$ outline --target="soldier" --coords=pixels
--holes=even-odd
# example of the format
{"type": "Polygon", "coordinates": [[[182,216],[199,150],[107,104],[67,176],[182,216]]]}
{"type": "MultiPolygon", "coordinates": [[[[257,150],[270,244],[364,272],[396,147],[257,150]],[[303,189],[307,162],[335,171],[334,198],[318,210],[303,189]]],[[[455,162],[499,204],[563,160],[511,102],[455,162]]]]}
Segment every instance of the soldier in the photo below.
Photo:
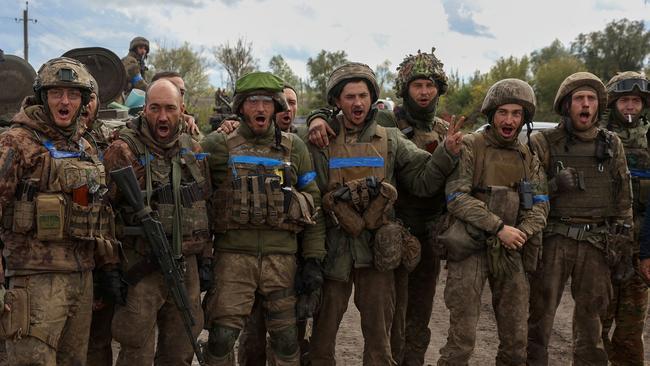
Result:
{"type": "Polygon", "coordinates": [[[236,131],[229,135],[213,132],[201,142],[205,151],[210,153],[209,159],[215,190],[213,198],[215,229],[219,234],[215,240],[216,261],[214,269],[215,284],[205,298],[206,326],[210,331],[206,356],[209,365],[235,365],[232,350],[246,319],[251,312],[256,294],[262,297],[267,329],[270,335],[270,346],[266,353],[274,365],[298,365],[300,361],[295,312],[296,296],[294,289],[296,274],[297,233],[302,231],[302,256],[305,263],[300,274],[303,293],[310,293],[318,289],[322,281],[321,261],[325,253],[322,217],[313,217],[315,207],[320,206],[320,193],[315,183],[312,163],[305,145],[296,135],[282,132],[273,120],[277,112],[288,110],[282,91],[283,81],[270,73],[254,72],[243,76],[236,83],[233,107],[242,121],[236,131]]]}
{"type": "Polygon", "coordinates": [[[127,97],[133,87],[145,91],[148,85],[147,81],[144,79],[147,68],[145,64],[145,61],[150,51],[149,41],[146,38],[138,36],[131,40],[129,48],[129,53],[121,60],[127,73],[127,86],[124,93],[127,97]]]}
{"type": "MultiPolygon", "coordinates": [[[[188,293],[190,312],[195,321],[191,334],[196,338],[202,329],[203,315],[200,307],[199,268],[200,256],[211,257],[211,239],[207,215],[206,200],[210,192],[210,183],[204,156],[200,147],[188,134],[184,133],[182,117],[184,106],[179,89],[168,80],[158,80],[150,85],[147,91],[144,111],[141,115],[128,122],[127,128],[121,130],[118,137],[105,152],[105,162],[108,172],[131,165],[141,187],[146,193],[146,202],[154,211],[163,226],[171,245],[174,257],[182,259],[185,270],[184,281],[188,293]]],[[[155,361],[157,365],[191,365],[194,352],[191,344],[184,335],[177,334],[184,328],[180,312],[185,310],[177,307],[157,265],[152,262],[150,245],[146,239],[127,229],[139,223],[136,214],[111,183],[111,192],[117,207],[125,256],[123,283],[129,284],[126,298],[118,300],[112,324],[112,335],[121,346],[116,365],[151,365],[155,361]]]]}
{"type": "Polygon", "coordinates": [[[629,71],[616,74],[607,84],[609,114],[608,112],[607,129],[616,133],[623,143],[628,167],[631,171],[634,202],[633,206],[635,229],[634,234],[634,252],[632,258],[612,274],[612,281],[614,296],[610,304],[607,316],[602,318],[603,325],[602,336],[611,365],[643,365],[644,360],[643,332],[648,304],[648,287],[639,274],[638,262],[639,238],[639,229],[642,225],[646,208],[646,201],[650,194],[650,153],[647,134],[650,127],[650,122],[641,112],[650,105],[650,91],[645,74],[629,71]],[[614,320],[616,325],[610,342],[610,333],[614,320]]]}
{"type": "Polygon", "coordinates": [[[531,293],[529,325],[528,365],[548,365],[548,344],[557,307],[560,302],[566,281],[571,277],[571,289],[575,304],[573,320],[573,365],[607,365],[608,361],[601,334],[602,328],[600,316],[606,312],[612,293],[609,267],[616,263],[620,251],[630,244],[629,227],[632,223],[632,210],[630,178],[622,142],[614,133],[598,128],[596,124],[607,104],[607,96],[604,84],[592,73],[578,72],[567,77],[560,86],[554,101],[554,109],[562,118],[557,128],[543,131],[533,136],[532,142],[549,179],[550,209],[548,224],[544,231],[544,246],[542,268],[531,277],[531,293]]]}
{"type": "MultiPolygon", "coordinates": [[[[181,74],[177,72],[173,71],[162,71],[157,73],[152,77],[152,82],[161,79],[166,79],[172,82],[180,91],[183,101],[187,90],[183,79],[181,74]]],[[[186,132],[190,133],[195,141],[199,142],[203,139],[204,135],[200,131],[196,123],[196,121],[193,115],[189,114],[186,109],[183,114],[183,119],[185,123],[187,130],[182,132],[186,132]]]]}
{"type": "Polygon", "coordinates": [[[40,69],[34,82],[34,96],[28,99],[21,110],[12,120],[13,127],[0,136],[0,212],[2,219],[0,237],[4,243],[5,278],[0,281],[9,287],[5,295],[4,286],[0,298],[4,300],[3,328],[2,337],[6,342],[10,365],[84,365],[86,361],[93,295],[92,271],[94,267],[109,266],[117,262],[117,244],[111,231],[113,216],[112,208],[103,202],[106,189],[104,168],[87,141],[81,137],[83,130],[79,117],[94,87],[91,76],[81,63],[73,59],[62,57],[47,61],[40,69]]]}
{"type": "Polygon", "coordinates": [[[449,178],[446,189],[448,210],[455,221],[440,237],[448,248],[448,276],[445,291],[445,303],[450,312],[450,326],[446,345],[440,351],[439,366],[452,365],[466,365],[474,349],[476,330],[481,307],[481,296],[485,282],[489,281],[500,343],[496,358],[496,365],[525,365],[526,353],[529,289],[526,273],[535,270],[541,245],[540,234],[546,223],[548,204],[545,176],[537,158],[526,144],[520,143],[518,137],[523,125],[531,124],[536,108],[536,101],[533,89],[526,83],[518,79],[504,79],[494,84],[488,91],[480,111],[486,115],[490,124],[485,130],[465,137],[459,165],[455,173],[449,178]]]}
{"type": "Polygon", "coordinates": [[[394,187],[398,176],[401,185],[412,194],[429,197],[440,193],[446,177],[453,169],[460,146],[461,134],[454,127],[448,130],[444,148],[436,150],[433,155],[420,149],[397,130],[378,126],[370,107],[377,99],[379,90],[374,73],[366,64],[348,63],[334,70],[327,83],[327,99],[334,110],[322,109],[313,114],[311,118],[328,118],[332,129],[339,133],[324,150],[311,146],[319,186],[324,193],[323,206],[328,215],[327,226],[327,239],[328,254],[325,261],[325,279],[321,306],[315,322],[311,345],[310,359],[313,366],[335,364],[335,344],[338,327],[346,310],[353,285],[355,289],[355,303],[361,314],[361,326],[365,341],[363,361],[365,365],[394,365],[389,338],[395,307],[394,269],[401,263],[413,267],[419,259],[419,243],[400,225],[395,222],[392,207],[398,194],[394,187]]]}

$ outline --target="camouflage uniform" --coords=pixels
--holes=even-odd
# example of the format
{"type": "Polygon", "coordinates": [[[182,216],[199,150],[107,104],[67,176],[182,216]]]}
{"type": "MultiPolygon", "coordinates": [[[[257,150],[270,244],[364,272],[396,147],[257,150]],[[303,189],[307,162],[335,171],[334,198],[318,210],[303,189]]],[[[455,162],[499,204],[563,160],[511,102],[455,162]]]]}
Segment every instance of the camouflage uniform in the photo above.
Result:
{"type": "Polygon", "coordinates": [[[551,195],[551,208],[547,227],[544,232],[543,268],[531,277],[531,304],[529,323],[528,361],[530,365],[548,365],[548,345],[556,310],[560,302],[566,281],[571,277],[571,289],[575,304],[573,323],[573,365],[607,365],[607,357],[601,336],[602,326],[600,318],[606,311],[612,294],[609,265],[613,255],[610,251],[611,233],[621,225],[632,224],[631,186],[622,143],[615,134],[593,126],[585,131],[574,131],[568,111],[571,105],[571,98],[576,89],[589,88],[597,93],[598,99],[599,117],[606,104],[605,87],[597,77],[587,72],[580,72],[568,76],[561,84],[555,99],[554,110],[563,117],[557,128],[543,131],[533,136],[533,145],[548,176],[551,195]],[[576,187],[562,188],[559,183],[565,173],[573,174],[568,168],[575,169],[576,187]]]}
{"type": "Polygon", "coordinates": [[[13,119],[13,127],[0,136],[0,211],[2,218],[0,237],[5,245],[3,254],[9,290],[3,300],[11,303],[11,312],[2,313],[2,323],[12,325],[3,329],[10,365],[85,365],[92,306],[92,268],[117,262],[117,244],[111,231],[113,214],[110,206],[103,203],[100,195],[83,195],[84,190],[92,186],[99,192],[106,188],[104,168],[81,135],[79,117],[80,109],[68,111],[73,115],[72,123],[66,127],[56,125],[48,104],[48,89],[53,88],[68,88],[81,90],[81,103],[87,103],[92,86],[90,75],[82,64],[74,60],[62,57],[48,61],[41,67],[35,82],[35,95],[13,119]]]}
{"type": "MultiPolygon", "coordinates": [[[[423,365],[424,357],[430,341],[431,332],[428,326],[431,316],[437,280],[440,270],[440,253],[435,253],[432,245],[433,235],[433,226],[445,208],[444,192],[430,198],[417,197],[402,188],[398,182],[398,198],[395,204],[395,214],[418,240],[421,244],[421,260],[415,269],[409,274],[402,265],[395,272],[396,298],[396,306],[391,333],[391,349],[393,357],[399,365],[423,365]]],[[[382,126],[399,128],[418,148],[432,153],[442,144],[447,132],[448,124],[440,118],[434,117],[439,98],[447,89],[447,77],[444,72],[443,65],[434,54],[435,48],[429,53],[419,53],[407,56],[398,68],[398,76],[395,86],[396,93],[404,99],[404,105],[395,111],[395,123],[391,125],[378,121],[382,126]],[[436,83],[437,94],[428,107],[422,108],[413,101],[409,94],[409,83],[417,79],[427,79],[436,83]]]]}
{"type": "MultiPolygon", "coordinates": [[[[205,157],[197,143],[193,142],[190,135],[181,132],[184,124],[180,121],[173,140],[164,144],[155,140],[150,131],[149,123],[144,114],[129,122],[106,151],[104,160],[107,170],[111,171],[132,165],[141,188],[147,192],[147,200],[163,225],[175,255],[182,256],[186,270],[184,280],[189,300],[190,311],[195,321],[192,331],[193,337],[198,337],[203,325],[199,284],[198,256],[211,257],[211,241],[208,224],[206,201],[210,191],[210,184],[205,157]],[[174,196],[187,197],[179,193],[191,189],[192,198],[182,203],[175,203],[174,196]],[[181,214],[175,214],[182,205],[181,214]]],[[[192,346],[184,332],[182,317],[156,264],[152,263],[149,243],[143,237],[122,235],[122,239],[126,260],[123,266],[125,282],[129,285],[125,305],[116,305],[111,329],[113,337],[121,345],[116,365],[151,365],[154,361],[158,365],[191,365],[194,354],[192,346]]],[[[132,226],[140,224],[132,209],[119,195],[115,185],[110,183],[111,194],[119,210],[119,226],[132,226]]]]}
{"type": "Polygon", "coordinates": [[[148,85],[147,81],[144,79],[145,75],[146,67],[144,64],[144,60],[147,56],[149,52],[149,41],[142,37],[136,37],[130,42],[129,53],[121,60],[127,73],[127,86],[125,90],[125,95],[128,95],[130,91],[134,88],[142,90],[146,90],[148,85]],[[140,46],[146,46],[146,54],[142,57],[136,53],[136,48],[140,46]]]}
{"type": "MultiPolygon", "coordinates": [[[[210,153],[209,160],[215,192],[212,198],[216,230],[219,234],[215,242],[216,260],[214,274],[215,285],[205,297],[206,328],[210,331],[206,356],[209,365],[234,365],[232,350],[247,317],[251,312],[257,294],[261,297],[270,338],[269,361],[277,365],[299,365],[299,354],[295,314],[296,296],[294,289],[296,274],[297,233],[302,232],[302,256],[307,261],[320,262],[325,253],[322,217],[312,218],[313,212],[302,211],[301,216],[283,208],[288,193],[293,203],[313,201],[312,208],[320,206],[320,193],[313,179],[313,167],[305,145],[296,135],[281,132],[273,122],[262,134],[256,134],[247,123],[241,123],[235,132],[227,136],[216,132],[211,133],[201,143],[205,151],[210,153]],[[280,178],[284,187],[278,196],[280,178]],[[264,188],[259,188],[261,179],[264,188]]],[[[241,114],[240,108],[249,96],[270,96],[275,103],[275,112],[286,110],[286,101],[282,93],[283,82],[272,74],[255,72],[245,75],[237,81],[232,110],[241,114]]]]}
{"type": "Polygon", "coordinates": [[[518,135],[523,125],[531,122],[535,111],[535,97],[532,88],[526,83],[517,79],[503,79],[489,89],[480,112],[487,115],[491,125],[484,131],[465,136],[459,165],[455,173],[449,178],[446,189],[449,212],[476,242],[472,250],[458,256],[458,243],[445,242],[448,252],[448,277],[445,292],[445,303],[450,312],[450,326],[446,345],[440,351],[439,366],[452,365],[467,365],[474,348],[477,323],[480,315],[482,291],[487,280],[492,291],[492,302],[497,322],[498,337],[500,342],[496,358],[496,365],[525,365],[526,357],[527,326],[529,289],[526,272],[532,270],[538,261],[540,242],[538,238],[545,224],[548,211],[548,196],[546,191],[545,176],[536,157],[525,144],[519,142],[518,135]],[[520,105],[525,111],[520,125],[513,139],[504,139],[493,125],[492,119],[498,107],[510,103],[520,105]],[[507,249],[496,236],[505,225],[515,227],[526,234],[527,240],[521,251],[507,249]],[[510,269],[505,272],[493,269],[506,264],[505,260],[494,260],[494,253],[508,258],[510,269]],[[523,193],[525,185],[532,187],[526,198],[523,193]],[[527,198],[530,206],[526,208],[524,202],[527,198]]]}
{"type": "Polygon", "coordinates": [[[616,109],[616,99],[626,95],[635,95],[641,97],[645,109],[650,105],[650,91],[647,86],[647,80],[644,75],[634,72],[617,73],[607,84],[609,113],[606,127],[617,134],[623,143],[628,166],[631,172],[634,201],[633,205],[635,229],[635,239],[633,264],[636,272],[624,281],[616,280],[612,275],[612,283],[614,296],[609,306],[607,315],[602,318],[603,326],[602,337],[611,365],[643,365],[644,356],[643,333],[648,302],[648,287],[639,274],[638,269],[639,230],[643,223],[647,200],[650,193],[650,184],[648,180],[650,176],[650,153],[647,136],[650,124],[645,115],[637,116],[631,122],[616,109]],[[645,88],[619,90],[617,84],[622,81],[629,82],[646,80],[645,88]],[[610,341],[610,330],[614,329],[610,341]]]}
{"type": "MultiPolygon", "coordinates": [[[[379,270],[376,265],[378,259],[371,248],[375,236],[384,226],[373,229],[365,228],[356,235],[340,226],[329,216],[327,222],[327,241],[328,253],[325,262],[325,282],[323,286],[323,296],[318,315],[315,319],[311,345],[310,360],[313,365],[334,365],[336,335],[354,285],[355,290],[354,301],[361,314],[361,327],[365,340],[363,360],[364,365],[396,365],[391,353],[390,334],[395,308],[395,279],[393,270],[379,270]]],[[[342,184],[373,176],[387,184],[395,185],[398,177],[401,187],[414,195],[430,197],[440,193],[446,177],[455,165],[456,159],[448,154],[445,149],[437,149],[433,155],[419,148],[396,129],[380,127],[371,115],[360,130],[349,130],[344,126],[341,114],[329,122],[339,135],[326,149],[320,150],[310,144],[320,189],[333,195],[342,184]],[[358,158],[381,160],[381,166],[339,165],[358,158]]],[[[333,106],[333,89],[341,88],[349,79],[360,78],[368,81],[373,103],[377,98],[377,89],[373,72],[363,64],[351,63],[343,66],[333,72],[328,82],[328,98],[333,106]]],[[[327,111],[321,111],[314,116],[327,116],[327,111]]],[[[393,217],[392,208],[387,206],[388,216],[393,217]]],[[[339,217],[340,222],[347,217],[339,217]]],[[[398,241],[392,245],[402,245],[398,241]]]]}

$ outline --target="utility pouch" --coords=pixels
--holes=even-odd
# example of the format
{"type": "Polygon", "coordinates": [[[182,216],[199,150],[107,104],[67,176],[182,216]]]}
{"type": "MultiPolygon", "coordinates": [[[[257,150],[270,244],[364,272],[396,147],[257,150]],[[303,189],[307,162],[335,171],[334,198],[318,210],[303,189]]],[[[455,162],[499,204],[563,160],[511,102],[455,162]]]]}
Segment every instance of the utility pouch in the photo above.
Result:
{"type": "Polygon", "coordinates": [[[283,222],[285,213],[284,206],[284,193],[283,193],[279,177],[266,177],[264,180],[264,186],[267,199],[267,223],[272,226],[277,226],[283,222]]]}
{"type": "Polygon", "coordinates": [[[103,205],[96,203],[91,204],[86,206],[80,205],[75,202],[71,202],[68,217],[68,227],[67,231],[70,237],[83,240],[94,240],[94,237],[101,234],[100,229],[106,233],[108,232],[109,227],[108,217],[102,218],[102,213],[103,205]]]}
{"type": "Polygon", "coordinates": [[[16,233],[24,234],[32,230],[34,225],[34,220],[35,202],[33,201],[21,200],[14,202],[13,212],[13,216],[11,230],[16,233]]]}
{"type": "Polygon", "coordinates": [[[168,236],[173,234],[174,209],[174,204],[167,204],[159,203],[155,205],[158,216],[158,218],[162,225],[165,233],[168,236]]]}
{"type": "Polygon", "coordinates": [[[409,231],[409,230],[402,226],[402,264],[408,272],[412,272],[419,263],[421,259],[421,244],[419,240],[413,235],[409,231]]]}
{"type": "Polygon", "coordinates": [[[41,241],[46,241],[63,240],[64,236],[65,218],[65,198],[63,194],[43,193],[39,193],[36,199],[36,215],[37,239],[41,241]]]}
{"type": "MultiPolygon", "coordinates": [[[[252,176],[248,176],[248,181],[250,192],[250,203],[249,207],[250,211],[250,223],[254,225],[262,225],[266,223],[267,213],[267,196],[265,192],[264,180],[264,176],[260,175],[254,175],[252,176]]],[[[242,210],[244,205],[242,201],[242,210]]]]}
{"type": "Polygon", "coordinates": [[[333,213],[342,229],[347,233],[354,237],[359,236],[365,227],[365,224],[362,216],[355,210],[353,203],[349,200],[343,200],[335,199],[335,195],[338,194],[338,190],[329,192],[323,196],[323,208],[328,212],[333,213]]]}
{"type": "Polygon", "coordinates": [[[519,199],[520,203],[520,208],[524,210],[528,210],[532,209],[533,205],[533,194],[532,184],[526,180],[521,180],[518,186],[519,199]]]}
{"type": "Polygon", "coordinates": [[[191,208],[184,208],[181,221],[183,232],[183,236],[190,236],[199,233],[208,233],[209,227],[207,208],[205,201],[199,201],[192,203],[191,208]]]}
{"type": "Polygon", "coordinates": [[[314,218],[316,214],[316,210],[312,196],[308,193],[304,192],[300,192],[293,188],[289,190],[285,188],[285,191],[289,191],[289,204],[288,206],[286,220],[301,225],[314,225],[315,223],[314,218]]]}
{"type": "Polygon", "coordinates": [[[18,340],[23,336],[29,334],[30,320],[30,299],[29,292],[24,288],[14,288],[6,291],[4,302],[11,307],[11,312],[4,311],[0,317],[0,339],[5,340],[18,340]]]}
{"type": "Polygon", "coordinates": [[[402,260],[403,247],[402,246],[403,228],[398,222],[390,222],[381,226],[375,233],[373,245],[373,260],[375,269],[379,271],[388,271],[393,270],[399,266],[402,260]]]}
{"type": "Polygon", "coordinates": [[[247,176],[235,178],[233,181],[232,214],[232,220],[240,224],[247,224],[249,221],[249,201],[248,180],[247,176]]]}
{"type": "Polygon", "coordinates": [[[445,245],[447,256],[447,260],[452,261],[459,261],[463,260],[471,255],[484,251],[486,247],[485,244],[486,236],[484,232],[471,224],[456,218],[452,215],[449,215],[450,222],[447,228],[437,236],[437,240],[445,245]]]}
{"type": "Polygon", "coordinates": [[[397,198],[397,190],[391,184],[384,182],[380,182],[379,193],[370,202],[364,212],[363,217],[367,229],[372,230],[376,229],[385,223],[388,219],[386,214],[392,207],[397,198]]]}

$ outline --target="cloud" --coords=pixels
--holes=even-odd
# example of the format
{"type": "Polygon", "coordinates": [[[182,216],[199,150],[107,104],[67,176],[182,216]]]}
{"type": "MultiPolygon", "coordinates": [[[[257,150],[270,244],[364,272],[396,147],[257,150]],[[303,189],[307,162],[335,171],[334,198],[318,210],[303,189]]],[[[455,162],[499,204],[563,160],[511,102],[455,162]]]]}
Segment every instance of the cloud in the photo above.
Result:
{"type": "MultiPolygon", "coordinates": [[[[193,7],[193,8],[205,6],[206,0],[140,0],[136,1],[130,0],[111,0],[111,6],[116,8],[118,7],[122,8],[127,7],[146,7],[150,9],[164,5],[172,5],[182,7],[193,7]]],[[[88,3],[95,6],[106,7],[107,0],[88,0],[88,3]]],[[[238,2],[242,0],[220,0],[226,4],[238,2]]]]}
{"type": "Polygon", "coordinates": [[[460,0],[442,0],[443,6],[446,13],[449,25],[449,29],[464,35],[494,38],[494,36],[486,26],[479,24],[474,21],[474,11],[471,5],[468,1],[460,0]]]}
{"type": "Polygon", "coordinates": [[[371,35],[372,38],[376,45],[381,48],[388,46],[390,38],[390,35],[382,33],[376,33],[371,35]]]}

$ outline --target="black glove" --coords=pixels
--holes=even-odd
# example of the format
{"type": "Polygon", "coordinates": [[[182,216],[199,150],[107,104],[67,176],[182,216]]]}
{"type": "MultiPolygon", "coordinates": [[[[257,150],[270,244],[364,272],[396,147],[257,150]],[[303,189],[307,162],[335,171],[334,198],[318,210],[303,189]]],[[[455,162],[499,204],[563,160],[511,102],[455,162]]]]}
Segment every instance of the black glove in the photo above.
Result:
{"type": "Polygon", "coordinates": [[[200,285],[200,292],[208,291],[212,287],[213,283],[213,272],[212,274],[213,267],[211,258],[198,258],[198,270],[200,285]]]}
{"type": "Polygon", "coordinates": [[[99,270],[95,272],[96,280],[99,292],[104,301],[117,304],[124,305],[126,304],[126,299],[128,286],[122,277],[122,271],[117,269],[107,271],[99,270]]]}
{"type": "Polygon", "coordinates": [[[313,258],[309,258],[305,260],[305,261],[300,274],[300,279],[301,285],[298,291],[304,294],[310,294],[321,287],[324,281],[323,274],[322,265],[320,260],[313,258]]]}
{"type": "Polygon", "coordinates": [[[556,176],[549,181],[549,187],[551,191],[556,192],[569,192],[577,190],[579,186],[578,175],[575,169],[571,167],[566,168],[561,170],[556,174],[556,176]]]}

